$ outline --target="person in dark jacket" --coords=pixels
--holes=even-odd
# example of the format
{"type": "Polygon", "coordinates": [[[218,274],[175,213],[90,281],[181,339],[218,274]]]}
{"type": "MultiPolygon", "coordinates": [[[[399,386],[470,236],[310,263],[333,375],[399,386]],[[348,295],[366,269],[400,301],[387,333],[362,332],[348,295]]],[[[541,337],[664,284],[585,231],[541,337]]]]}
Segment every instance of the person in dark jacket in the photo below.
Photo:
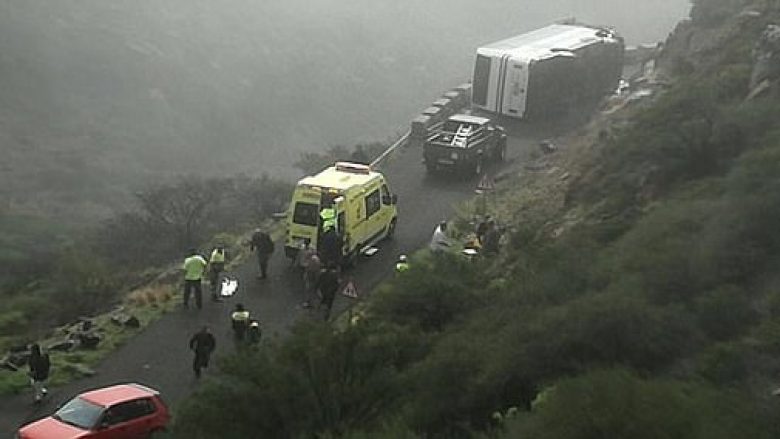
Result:
{"type": "Polygon", "coordinates": [[[320,239],[319,251],[321,262],[326,266],[340,266],[342,257],[342,238],[334,227],[329,227],[322,235],[320,239]]]}
{"type": "Polygon", "coordinates": [[[269,259],[275,248],[272,240],[268,233],[260,229],[256,229],[250,241],[250,250],[256,250],[259,269],[259,278],[263,279],[267,278],[267,268],[269,259]]]}
{"type": "Polygon", "coordinates": [[[501,234],[494,220],[490,220],[488,223],[487,229],[484,236],[483,241],[482,251],[485,256],[493,256],[499,254],[499,245],[501,234]]]}
{"type": "Polygon", "coordinates": [[[28,362],[29,366],[29,374],[34,393],[34,403],[40,403],[43,397],[47,394],[47,390],[45,384],[49,376],[50,370],[50,360],[48,354],[42,352],[40,347],[37,343],[30,346],[30,352],[31,354],[28,362]]]}
{"type": "Polygon", "coordinates": [[[216,349],[216,342],[215,337],[211,333],[208,326],[204,326],[201,330],[192,336],[189,343],[189,347],[194,353],[194,357],[192,366],[196,378],[200,378],[202,368],[208,368],[209,361],[211,353],[216,349]]]}
{"type": "Polygon", "coordinates": [[[340,285],[339,272],[335,266],[331,265],[321,274],[318,280],[318,288],[321,294],[321,298],[320,307],[324,305],[325,309],[324,319],[328,320],[335,297],[340,285]]]}

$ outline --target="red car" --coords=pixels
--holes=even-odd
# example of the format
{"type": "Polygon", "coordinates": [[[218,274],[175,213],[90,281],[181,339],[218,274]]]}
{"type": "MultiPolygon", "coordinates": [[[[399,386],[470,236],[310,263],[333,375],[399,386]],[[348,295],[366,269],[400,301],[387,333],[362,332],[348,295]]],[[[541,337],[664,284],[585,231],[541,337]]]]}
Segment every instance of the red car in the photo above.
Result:
{"type": "Polygon", "coordinates": [[[55,414],[24,426],[17,433],[18,439],[144,439],[153,437],[164,430],[170,419],[169,410],[160,397],[159,392],[139,384],[122,384],[86,392],[75,397],[61,407],[55,414]]]}

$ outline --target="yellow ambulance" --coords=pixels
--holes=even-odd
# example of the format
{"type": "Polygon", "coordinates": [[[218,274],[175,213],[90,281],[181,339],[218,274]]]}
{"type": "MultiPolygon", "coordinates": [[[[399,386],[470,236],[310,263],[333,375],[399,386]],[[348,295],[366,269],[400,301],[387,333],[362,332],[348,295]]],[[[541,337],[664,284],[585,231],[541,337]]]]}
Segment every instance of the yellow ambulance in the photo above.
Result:
{"type": "Polygon", "coordinates": [[[392,237],[397,223],[397,196],[391,192],[384,176],[365,165],[347,162],[339,162],[313,176],[307,176],[299,181],[293,193],[286,220],[285,254],[293,260],[308,239],[312,248],[319,249],[319,239],[327,227],[334,226],[343,243],[342,255],[344,263],[350,263],[361,251],[383,239],[392,237]]]}

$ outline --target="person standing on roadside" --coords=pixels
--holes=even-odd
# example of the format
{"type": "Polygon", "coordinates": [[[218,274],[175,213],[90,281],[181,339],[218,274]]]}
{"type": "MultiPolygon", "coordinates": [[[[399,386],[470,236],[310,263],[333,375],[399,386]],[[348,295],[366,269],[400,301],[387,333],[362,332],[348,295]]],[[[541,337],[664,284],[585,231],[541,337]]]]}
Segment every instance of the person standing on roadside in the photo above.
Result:
{"type": "Polygon", "coordinates": [[[189,250],[189,256],[184,260],[183,268],[185,272],[184,276],[185,280],[183,303],[185,309],[189,307],[189,299],[191,294],[194,294],[197,308],[202,309],[202,279],[208,264],[204,257],[198,254],[195,248],[189,250]]]}
{"type": "Polygon", "coordinates": [[[226,258],[225,248],[222,244],[218,244],[211,253],[209,260],[209,279],[212,298],[213,301],[220,301],[221,299],[219,295],[219,280],[220,274],[224,271],[226,258]]]}
{"type": "Polygon", "coordinates": [[[208,326],[203,326],[201,330],[193,335],[189,343],[189,347],[194,353],[194,357],[192,365],[194,373],[196,378],[200,378],[202,368],[208,368],[210,356],[216,347],[216,341],[208,326]]]}
{"type": "Polygon", "coordinates": [[[325,230],[320,239],[319,254],[322,263],[328,266],[333,266],[340,267],[342,260],[342,251],[343,243],[341,235],[340,235],[333,224],[323,230],[325,230]]]}
{"type": "Polygon", "coordinates": [[[304,286],[304,294],[306,298],[303,306],[307,308],[311,307],[311,302],[316,294],[319,279],[322,269],[322,265],[319,257],[317,254],[313,254],[309,259],[303,274],[304,286]]]}
{"type": "Polygon", "coordinates": [[[318,287],[321,297],[320,307],[324,305],[325,309],[324,319],[327,321],[329,318],[333,303],[337,292],[340,285],[340,281],[338,269],[335,266],[331,265],[320,275],[318,282],[318,287]]]}
{"type": "Polygon", "coordinates": [[[488,230],[490,221],[492,220],[490,215],[486,215],[478,224],[475,230],[476,236],[478,241],[480,245],[484,245],[484,237],[488,230]]]}
{"type": "Polygon", "coordinates": [[[499,252],[499,246],[501,235],[500,231],[494,220],[491,219],[488,223],[487,229],[484,236],[482,249],[485,256],[496,256],[499,252]]]}
{"type": "Polygon", "coordinates": [[[47,390],[45,384],[49,376],[50,370],[50,363],[49,354],[42,352],[39,344],[34,344],[30,346],[30,357],[28,362],[29,366],[29,375],[31,380],[31,384],[34,392],[34,403],[40,403],[43,397],[47,394],[47,390]]]}
{"type": "Polygon", "coordinates": [[[274,250],[274,244],[268,233],[258,228],[253,233],[250,243],[250,250],[256,251],[259,269],[259,273],[258,278],[263,279],[267,279],[267,268],[270,257],[274,250]]]}

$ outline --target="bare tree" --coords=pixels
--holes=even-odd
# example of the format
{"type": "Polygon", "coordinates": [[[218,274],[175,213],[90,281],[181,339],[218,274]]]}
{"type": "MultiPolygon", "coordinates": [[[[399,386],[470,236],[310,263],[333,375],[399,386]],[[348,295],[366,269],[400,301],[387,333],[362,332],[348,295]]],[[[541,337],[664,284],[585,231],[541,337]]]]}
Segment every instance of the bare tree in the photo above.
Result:
{"type": "Polygon", "coordinates": [[[219,197],[221,185],[214,181],[208,181],[190,178],[183,180],[176,184],[171,184],[156,186],[136,194],[143,212],[149,219],[151,227],[160,227],[174,234],[177,238],[177,243],[181,248],[192,245],[197,242],[201,232],[200,227],[206,218],[216,206],[219,197]]]}

